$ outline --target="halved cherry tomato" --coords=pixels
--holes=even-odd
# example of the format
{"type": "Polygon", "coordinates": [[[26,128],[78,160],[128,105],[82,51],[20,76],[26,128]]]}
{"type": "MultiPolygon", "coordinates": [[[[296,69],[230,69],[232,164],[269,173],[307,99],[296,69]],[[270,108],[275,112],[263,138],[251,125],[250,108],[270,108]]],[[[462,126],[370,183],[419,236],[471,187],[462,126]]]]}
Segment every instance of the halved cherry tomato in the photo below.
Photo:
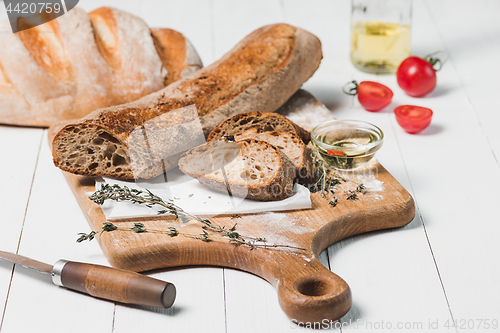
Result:
{"type": "Polygon", "coordinates": [[[346,90],[347,85],[344,88],[344,93],[355,96],[357,93],[360,104],[368,111],[374,112],[380,110],[384,108],[390,104],[393,96],[393,91],[386,86],[377,82],[368,81],[364,81],[358,84],[355,80],[347,84],[352,84],[355,85],[348,90],[346,90]]]}
{"type": "Polygon", "coordinates": [[[419,132],[428,127],[431,121],[433,115],[433,111],[431,109],[412,105],[402,105],[395,108],[394,112],[398,123],[406,132],[411,134],[415,134],[419,132]]]}
{"type": "Polygon", "coordinates": [[[398,85],[409,95],[413,97],[421,97],[431,92],[435,88],[437,80],[436,74],[436,70],[433,66],[437,64],[441,65],[441,61],[438,59],[429,58],[423,59],[415,56],[411,56],[403,61],[399,66],[396,73],[398,85]]]}

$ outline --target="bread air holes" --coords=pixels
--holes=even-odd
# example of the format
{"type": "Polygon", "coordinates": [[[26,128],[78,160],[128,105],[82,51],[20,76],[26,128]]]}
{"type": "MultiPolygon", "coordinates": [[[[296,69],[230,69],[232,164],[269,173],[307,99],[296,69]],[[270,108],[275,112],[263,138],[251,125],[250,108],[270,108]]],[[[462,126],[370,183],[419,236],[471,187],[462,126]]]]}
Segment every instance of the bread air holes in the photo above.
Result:
{"type": "Polygon", "coordinates": [[[111,159],[117,148],[117,146],[115,145],[111,145],[107,147],[104,153],[103,157],[107,159],[111,159]]]}
{"type": "Polygon", "coordinates": [[[93,164],[89,165],[88,170],[92,170],[96,169],[99,165],[98,163],[91,163],[93,164]]]}
{"type": "Polygon", "coordinates": [[[126,160],[123,156],[116,154],[114,154],[112,160],[113,166],[125,165],[127,164],[126,160]]]}
{"type": "Polygon", "coordinates": [[[104,141],[104,139],[100,138],[96,138],[92,140],[92,143],[96,145],[102,145],[104,141]]]}
{"type": "Polygon", "coordinates": [[[106,132],[101,132],[99,135],[100,138],[104,139],[113,143],[117,144],[121,143],[117,139],[108,133],[106,132]]]}

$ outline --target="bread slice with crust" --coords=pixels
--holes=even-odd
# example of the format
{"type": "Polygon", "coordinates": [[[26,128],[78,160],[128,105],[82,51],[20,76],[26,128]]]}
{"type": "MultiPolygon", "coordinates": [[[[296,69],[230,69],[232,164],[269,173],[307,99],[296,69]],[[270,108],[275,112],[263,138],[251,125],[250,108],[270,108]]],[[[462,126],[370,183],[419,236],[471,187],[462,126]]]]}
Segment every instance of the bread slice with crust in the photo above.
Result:
{"type": "Polygon", "coordinates": [[[274,131],[290,132],[297,135],[307,144],[310,139],[310,133],[285,117],[275,113],[264,113],[255,111],[253,112],[239,113],[232,117],[227,119],[214,129],[209,135],[207,141],[217,140],[225,136],[228,136],[243,132],[252,128],[258,128],[261,132],[274,131]]]}
{"type": "Polygon", "coordinates": [[[253,139],[246,139],[235,142],[221,140],[209,142],[194,148],[183,154],[179,162],[179,167],[181,171],[196,179],[202,184],[216,191],[253,200],[266,201],[282,200],[293,195],[293,184],[295,173],[295,168],[290,160],[278,149],[266,142],[253,139]]]}
{"type": "Polygon", "coordinates": [[[238,141],[251,138],[267,142],[280,150],[287,156],[296,168],[296,176],[299,181],[307,181],[311,177],[313,170],[313,164],[311,156],[307,147],[298,135],[290,132],[279,131],[263,132],[255,127],[245,131],[234,135],[234,140],[238,141]]]}

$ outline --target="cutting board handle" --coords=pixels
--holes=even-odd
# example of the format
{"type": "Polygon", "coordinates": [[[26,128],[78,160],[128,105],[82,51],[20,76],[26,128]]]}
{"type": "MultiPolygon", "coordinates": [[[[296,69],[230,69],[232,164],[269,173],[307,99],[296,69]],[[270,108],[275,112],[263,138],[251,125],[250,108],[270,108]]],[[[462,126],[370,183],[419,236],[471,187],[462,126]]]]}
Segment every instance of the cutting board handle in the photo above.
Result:
{"type": "Polygon", "coordinates": [[[308,262],[301,260],[301,266],[293,265],[296,269],[294,270],[281,270],[282,274],[278,283],[278,295],[280,306],[290,319],[296,323],[316,322],[320,323],[324,320],[337,320],[347,313],[351,307],[352,301],[350,288],[346,282],[328,269],[324,267],[318,259],[314,258],[308,262]]]}

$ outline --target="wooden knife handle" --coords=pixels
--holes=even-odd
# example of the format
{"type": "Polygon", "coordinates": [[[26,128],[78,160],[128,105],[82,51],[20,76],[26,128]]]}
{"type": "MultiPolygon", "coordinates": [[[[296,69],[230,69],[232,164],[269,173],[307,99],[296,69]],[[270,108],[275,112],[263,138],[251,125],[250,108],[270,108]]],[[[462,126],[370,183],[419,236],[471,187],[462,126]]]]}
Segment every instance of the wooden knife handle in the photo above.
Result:
{"type": "Polygon", "coordinates": [[[88,294],[96,297],[124,303],[149,306],[163,308],[169,308],[174,302],[176,295],[176,287],[171,283],[156,279],[130,271],[92,264],[82,263],[63,260],[60,260],[54,265],[52,274],[54,283],[61,286],[88,294]]]}

